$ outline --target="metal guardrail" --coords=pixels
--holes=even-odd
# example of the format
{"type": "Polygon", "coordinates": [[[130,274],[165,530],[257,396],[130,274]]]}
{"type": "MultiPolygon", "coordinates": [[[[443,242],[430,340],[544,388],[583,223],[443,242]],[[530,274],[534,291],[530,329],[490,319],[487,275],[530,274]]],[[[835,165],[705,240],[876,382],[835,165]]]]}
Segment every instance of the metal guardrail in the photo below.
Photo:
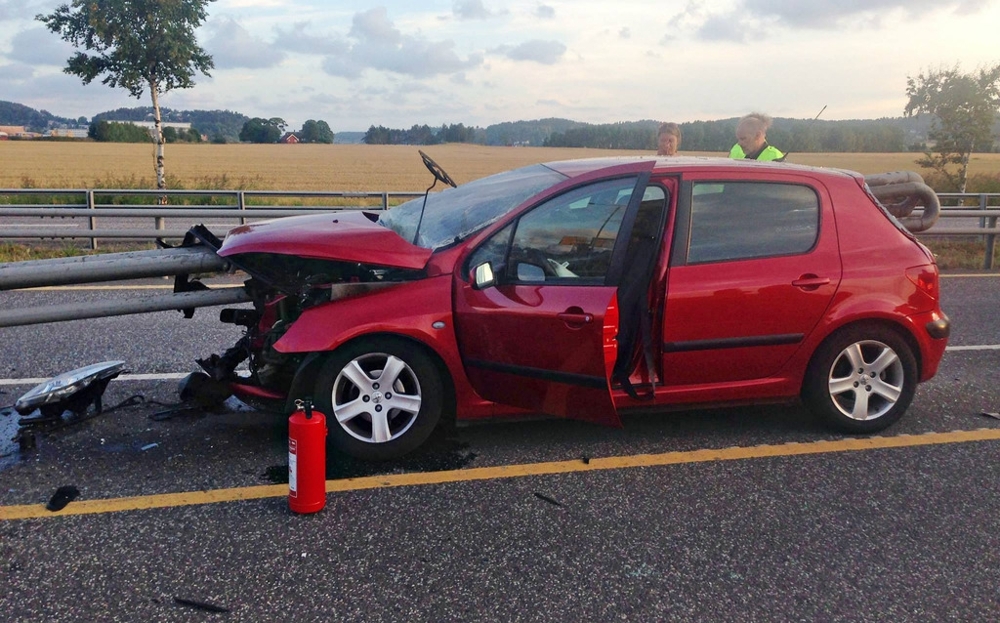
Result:
{"type": "Polygon", "coordinates": [[[993,270],[997,235],[1000,234],[1000,228],[997,221],[1000,216],[1000,193],[937,193],[941,206],[939,220],[935,226],[921,234],[926,237],[943,236],[979,236],[985,241],[985,247],[983,270],[993,270]],[[959,218],[978,218],[978,226],[970,227],[952,224],[950,220],[959,218]],[[975,206],[965,205],[975,201],[975,206]]]}
{"type": "MultiPolygon", "coordinates": [[[[383,210],[401,200],[423,196],[423,192],[275,191],[251,190],[183,190],[72,189],[0,189],[0,217],[56,219],[87,219],[87,227],[47,227],[12,226],[8,218],[0,228],[0,239],[51,239],[76,238],[89,239],[93,249],[97,248],[99,239],[133,239],[182,238],[192,223],[190,219],[212,218],[231,219],[243,225],[250,219],[274,218],[325,211],[358,209],[383,210]],[[98,219],[153,218],[156,226],[152,229],[98,228],[98,219]],[[279,205],[280,200],[352,200],[356,205],[339,204],[321,205],[279,205]],[[22,203],[3,203],[4,199],[29,196],[58,197],[61,201],[32,204],[22,203]],[[132,197],[167,197],[167,204],[128,204],[115,202],[132,197]],[[166,228],[166,219],[189,219],[182,230],[166,228]],[[193,201],[213,201],[212,205],[175,205],[178,201],[189,202],[193,201]]],[[[925,237],[979,236],[985,241],[984,269],[992,269],[1000,214],[1000,193],[938,193],[941,206],[940,217],[935,225],[918,235],[925,237]],[[958,218],[977,219],[978,225],[970,227],[950,222],[958,218]]]]}
{"type": "Polygon", "coordinates": [[[134,189],[0,189],[0,217],[9,217],[0,229],[0,239],[89,239],[93,249],[97,249],[99,239],[133,239],[182,238],[192,223],[190,219],[216,218],[229,219],[244,225],[249,219],[266,219],[328,211],[365,209],[384,210],[403,200],[423,196],[424,192],[281,191],[249,190],[156,190],[134,189]],[[98,219],[154,219],[154,228],[98,228],[98,219]],[[23,223],[12,224],[9,218],[71,219],[66,227],[28,226],[23,223]],[[183,228],[171,229],[166,226],[167,219],[189,219],[183,228]],[[159,203],[125,203],[137,197],[156,197],[159,203]],[[340,203],[320,204],[316,200],[351,200],[351,204],[340,203]],[[27,197],[39,197],[49,200],[35,203],[23,203],[27,197]],[[86,219],[86,227],[73,226],[76,219],[86,219]],[[283,204],[280,200],[299,202],[306,205],[283,204]]]}

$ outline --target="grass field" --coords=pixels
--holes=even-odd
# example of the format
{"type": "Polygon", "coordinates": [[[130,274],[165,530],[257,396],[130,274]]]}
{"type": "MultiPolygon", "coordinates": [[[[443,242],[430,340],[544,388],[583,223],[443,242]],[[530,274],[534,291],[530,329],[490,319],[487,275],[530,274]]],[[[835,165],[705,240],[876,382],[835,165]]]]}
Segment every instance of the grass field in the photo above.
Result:
{"type": "MultiPolygon", "coordinates": [[[[587,157],[651,155],[651,152],[560,148],[492,147],[461,144],[430,146],[302,145],[211,145],[170,144],[166,146],[166,170],[170,189],[320,190],[341,191],[423,191],[432,181],[417,151],[422,148],[460,184],[488,175],[532,163],[587,157]]],[[[82,189],[87,188],[154,188],[153,145],[80,142],[0,141],[0,188],[82,189]]],[[[807,165],[850,169],[865,174],[902,170],[921,171],[915,162],[921,154],[792,153],[788,161],[807,165]]],[[[976,269],[983,264],[982,242],[932,241],[930,245],[938,255],[942,269],[976,269]]],[[[63,249],[37,249],[32,246],[0,244],[0,261],[15,261],[31,257],[83,253],[72,244],[63,249]]],[[[1000,176],[1000,154],[974,154],[970,166],[970,175],[1000,176]]],[[[688,153],[684,155],[725,156],[721,153],[688,153]]]]}
{"type": "MultiPolygon", "coordinates": [[[[430,146],[306,145],[256,145],[170,144],[165,147],[165,166],[170,188],[195,188],[277,190],[409,191],[422,190],[432,182],[417,152],[422,148],[459,183],[527,164],[576,158],[624,155],[649,155],[653,152],[564,148],[490,147],[461,144],[430,146]]],[[[153,145],[84,142],[2,141],[0,145],[0,188],[155,188],[153,145]]],[[[792,153],[788,161],[807,165],[851,169],[865,174],[902,170],[920,170],[915,163],[920,154],[792,153]]],[[[1000,174],[1000,154],[974,154],[969,173],[1000,174]]],[[[720,153],[689,153],[685,155],[724,156],[720,153]]]]}

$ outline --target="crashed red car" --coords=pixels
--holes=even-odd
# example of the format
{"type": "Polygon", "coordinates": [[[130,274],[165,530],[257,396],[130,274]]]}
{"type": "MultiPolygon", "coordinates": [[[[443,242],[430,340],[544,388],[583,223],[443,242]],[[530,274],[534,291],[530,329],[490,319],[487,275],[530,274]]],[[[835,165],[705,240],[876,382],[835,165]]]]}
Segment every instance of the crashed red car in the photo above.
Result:
{"type": "MultiPolygon", "coordinates": [[[[488,177],[380,212],[331,213],[245,225],[231,231],[217,253],[252,276],[246,285],[255,307],[223,311],[222,320],[246,326],[246,335],[230,350],[199,362],[213,378],[229,383],[240,396],[290,407],[293,400],[310,397],[327,417],[331,444],[346,453],[370,459],[394,458],[419,446],[445,417],[466,420],[534,413],[620,426],[619,413],[665,405],[708,405],[801,400],[827,423],[850,433],[878,432],[898,420],[912,401],[917,384],[934,376],[948,340],[949,323],[939,304],[938,270],[933,257],[874,197],[860,174],[792,165],[695,158],[610,158],[538,164],[488,177]]],[[[451,182],[445,171],[424,155],[425,163],[438,180],[451,182]]]]}

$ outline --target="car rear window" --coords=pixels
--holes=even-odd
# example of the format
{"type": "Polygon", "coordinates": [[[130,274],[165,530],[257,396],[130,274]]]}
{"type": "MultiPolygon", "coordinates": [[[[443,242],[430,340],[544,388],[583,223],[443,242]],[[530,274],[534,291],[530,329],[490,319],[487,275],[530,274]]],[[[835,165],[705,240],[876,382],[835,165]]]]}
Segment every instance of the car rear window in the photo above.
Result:
{"type": "Polygon", "coordinates": [[[693,263],[724,261],[804,253],[811,249],[816,242],[819,226],[819,200],[814,190],[805,185],[757,182],[695,182],[692,187],[690,240],[687,261],[693,263]]]}

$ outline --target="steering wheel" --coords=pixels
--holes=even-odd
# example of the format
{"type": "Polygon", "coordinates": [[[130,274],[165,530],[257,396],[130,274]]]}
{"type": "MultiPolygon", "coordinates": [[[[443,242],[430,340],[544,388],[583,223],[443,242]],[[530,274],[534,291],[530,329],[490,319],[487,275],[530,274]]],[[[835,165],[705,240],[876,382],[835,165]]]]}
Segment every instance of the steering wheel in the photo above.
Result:
{"type": "Polygon", "coordinates": [[[417,150],[422,159],[424,164],[434,177],[437,180],[449,185],[454,188],[457,184],[450,177],[437,163],[421,150],[417,150]]]}

